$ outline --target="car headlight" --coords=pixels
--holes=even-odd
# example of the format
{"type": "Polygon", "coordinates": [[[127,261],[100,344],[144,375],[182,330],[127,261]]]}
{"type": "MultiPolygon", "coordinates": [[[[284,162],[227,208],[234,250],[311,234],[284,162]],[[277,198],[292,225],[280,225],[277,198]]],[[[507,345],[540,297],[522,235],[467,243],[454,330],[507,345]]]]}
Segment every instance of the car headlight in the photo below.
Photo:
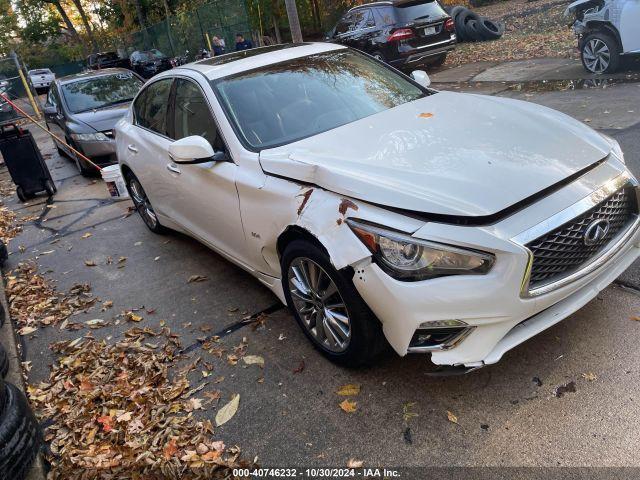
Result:
{"type": "Polygon", "coordinates": [[[110,140],[106,135],[101,132],[96,133],[78,134],[71,134],[71,138],[77,141],[108,141],[110,140]]]}
{"type": "Polygon", "coordinates": [[[347,223],[351,229],[371,252],[377,264],[387,273],[394,278],[405,281],[415,281],[445,276],[458,275],[486,274],[491,268],[495,260],[493,254],[466,249],[444,244],[417,239],[408,235],[352,219],[347,219],[347,223]]]}
{"type": "Polygon", "coordinates": [[[617,140],[607,135],[601,133],[601,136],[610,144],[611,148],[611,153],[618,159],[623,163],[626,163],[624,158],[624,154],[617,140]]]}

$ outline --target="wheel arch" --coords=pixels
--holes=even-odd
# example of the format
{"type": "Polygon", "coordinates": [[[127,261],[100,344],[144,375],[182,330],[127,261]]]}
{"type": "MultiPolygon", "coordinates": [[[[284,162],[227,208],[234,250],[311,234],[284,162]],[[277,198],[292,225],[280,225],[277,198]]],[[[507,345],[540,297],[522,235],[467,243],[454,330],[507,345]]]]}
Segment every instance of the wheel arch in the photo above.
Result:
{"type": "Polygon", "coordinates": [[[621,54],[622,52],[622,42],[620,34],[615,26],[609,22],[600,20],[591,20],[586,23],[587,30],[583,36],[581,40],[580,48],[581,50],[584,44],[584,40],[590,35],[596,33],[601,33],[609,35],[613,37],[616,42],[621,54]]]}

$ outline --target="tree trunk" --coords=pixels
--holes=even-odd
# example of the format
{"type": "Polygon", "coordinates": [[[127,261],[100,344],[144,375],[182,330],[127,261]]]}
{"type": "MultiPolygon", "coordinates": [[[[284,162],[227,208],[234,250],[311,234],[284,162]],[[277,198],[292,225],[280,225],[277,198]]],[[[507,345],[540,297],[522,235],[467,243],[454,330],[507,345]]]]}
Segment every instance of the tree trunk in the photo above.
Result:
{"type": "Polygon", "coordinates": [[[75,6],[79,13],[84,26],[85,30],[90,41],[94,52],[95,53],[99,51],[99,47],[97,42],[92,28],[89,22],[83,7],[80,0],[72,0],[75,6]]]}
{"type": "Polygon", "coordinates": [[[296,5],[295,0],[285,0],[285,2],[292,38],[293,43],[299,43],[303,42],[303,39],[299,19],[296,5]]]}
{"type": "Polygon", "coordinates": [[[276,44],[282,44],[282,36],[279,28],[280,12],[279,7],[278,0],[272,0],[271,5],[271,10],[272,22],[276,39],[276,44]]]}
{"type": "Polygon", "coordinates": [[[140,0],[133,0],[134,6],[135,4],[136,14],[142,31],[144,42],[145,43],[144,48],[146,49],[150,48],[148,35],[147,28],[147,20],[140,0]]]}
{"type": "Polygon", "coordinates": [[[168,0],[163,0],[166,18],[166,24],[167,34],[170,46],[172,53],[173,56],[177,55],[171,33],[170,22],[169,18],[171,15],[170,9],[169,7],[168,0]]]}
{"type": "Polygon", "coordinates": [[[316,30],[320,32],[322,29],[322,25],[320,13],[320,8],[318,0],[311,0],[312,12],[313,17],[316,30]]]}
{"type": "Polygon", "coordinates": [[[66,13],[59,0],[44,0],[45,3],[49,3],[54,5],[65,24],[67,29],[75,40],[81,47],[83,52],[83,55],[86,56],[87,52],[85,44],[82,42],[80,37],[69,17],[66,13]]]}

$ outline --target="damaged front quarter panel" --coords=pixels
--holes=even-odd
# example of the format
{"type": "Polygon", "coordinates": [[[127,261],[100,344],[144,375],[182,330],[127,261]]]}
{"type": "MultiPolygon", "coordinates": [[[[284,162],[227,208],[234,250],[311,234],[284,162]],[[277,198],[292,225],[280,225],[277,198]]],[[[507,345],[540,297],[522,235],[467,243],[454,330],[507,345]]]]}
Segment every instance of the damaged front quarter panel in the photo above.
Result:
{"type": "Polygon", "coordinates": [[[572,27],[576,35],[581,36],[590,30],[589,22],[600,22],[609,21],[609,9],[607,8],[610,1],[606,0],[577,0],[569,5],[564,12],[565,17],[573,19],[572,27]]]}

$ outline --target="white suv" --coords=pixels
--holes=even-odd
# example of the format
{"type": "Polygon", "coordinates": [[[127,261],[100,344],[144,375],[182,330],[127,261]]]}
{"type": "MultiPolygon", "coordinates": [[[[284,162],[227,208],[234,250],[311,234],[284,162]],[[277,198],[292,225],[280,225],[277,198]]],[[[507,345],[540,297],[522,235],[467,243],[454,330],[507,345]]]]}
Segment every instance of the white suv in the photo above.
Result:
{"type": "Polygon", "coordinates": [[[254,275],[288,305],[311,342],[330,359],[350,366],[371,360],[388,342],[398,354],[430,352],[433,363],[473,368],[497,362],[505,352],[578,310],[624,271],[639,255],[637,182],[627,170],[619,144],[564,114],[533,104],[501,98],[431,90],[427,74],[417,70],[411,78],[362,53],[329,43],[272,46],[216,57],[163,72],[145,85],[116,129],[117,155],[135,206],[150,229],[156,233],[168,228],[188,233],[254,275]]]}
{"type": "Polygon", "coordinates": [[[575,18],[573,28],[579,40],[579,48],[583,65],[587,71],[598,74],[615,72],[620,66],[621,57],[640,53],[640,0],[576,0],[567,7],[564,16],[575,18]]]}

